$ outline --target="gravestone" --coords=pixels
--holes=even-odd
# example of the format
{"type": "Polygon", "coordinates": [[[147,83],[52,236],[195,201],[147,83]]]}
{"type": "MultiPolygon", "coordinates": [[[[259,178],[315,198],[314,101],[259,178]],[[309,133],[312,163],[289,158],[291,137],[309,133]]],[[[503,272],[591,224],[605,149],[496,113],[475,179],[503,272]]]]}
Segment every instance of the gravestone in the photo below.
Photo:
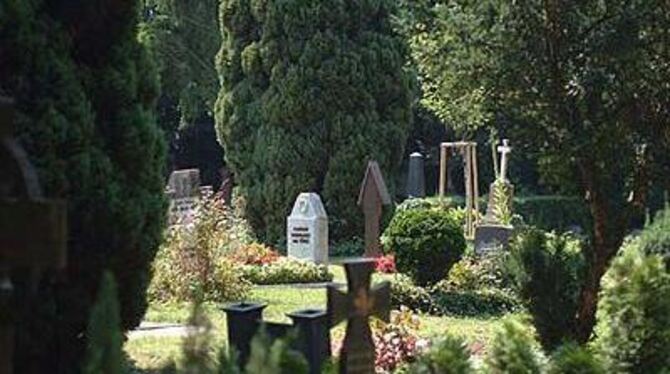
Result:
{"type": "Polygon", "coordinates": [[[410,198],[421,198],[425,197],[425,184],[424,161],[424,156],[418,152],[410,154],[407,187],[407,196],[410,198]]]}
{"type": "Polygon", "coordinates": [[[374,259],[360,259],[358,260],[351,260],[344,263],[348,286],[347,293],[338,290],[336,286],[330,284],[327,289],[327,304],[333,326],[346,319],[347,323],[345,335],[340,356],[340,373],[353,374],[373,374],[375,370],[375,348],[369,323],[369,318],[374,316],[388,322],[390,315],[390,283],[386,281],[371,287],[371,275],[374,270],[374,259]]]}
{"type": "MultiPolygon", "coordinates": [[[[38,276],[40,270],[53,269],[57,270],[65,267],[67,235],[67,209],[64,201],[44,198],[39,183],[36,172],[23,149],[13,137],[13,120],[14,110],[12,101],[0,96],[0,374],[9,374],[13,372],[12,361],[14,346],[14,317],[13,309],[16,303],[10,272],[16,269],[28,269],[38,276]]],[[[31,286],[35,286],[40,277],[33,277],[31,286]]]]}
{"type": "Polygon", "coordinates": [[[513,212],[513,194],[514,188],[507,178],[507,172],[509,159],[509,155],[512,150],[507,139],[504,139],[502,145],[497,148],[498,152],[501,153],[500,170],[494,182],[490,185],[489,196],[489,200],[487,206],[487,211],[482,223],[478,225],[475,231],[475,253],[479,254],[498,249],[507,249],[513,227],[510,224],[513,212]]]}
{"type": "Polygon", "coordinates": [[[198,169],[183,169],[174,171],[170,176],[166,190],[168,196],[170,200],[169,215],[169,222],[171,225],[190,222],[196,210],[200,195],[200,174],[198,169]]]}
{"type": "Polygon", "coordinates": [[[359,194],[358,205],[362,207],[365,218],[365,257],[375,257],[381,255],[379,236],[380,236],[380,222],[382,214],[382,205],[387,205],[391,204],[391,200],[378,164],[376,161],[369,161],[359,194]]]}
{"type": "Polygon", "coordinates": [[[318,194],[314,193],[301,193],[297,198],[291,213],[287,220],[287,243],[288,255],[296,258],[310,260],[317,263],[324,264],[328,263],[328,220],[327,215],[320,198],[318,194]]]}

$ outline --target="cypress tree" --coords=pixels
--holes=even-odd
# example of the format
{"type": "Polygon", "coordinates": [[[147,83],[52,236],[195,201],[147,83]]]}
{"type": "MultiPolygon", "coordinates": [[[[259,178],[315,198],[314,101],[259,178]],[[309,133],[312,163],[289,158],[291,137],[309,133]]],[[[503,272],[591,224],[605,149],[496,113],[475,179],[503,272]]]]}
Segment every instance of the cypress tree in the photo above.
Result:
{"type": "Polygon", "coordinates": [[[84,331],[103,269],[110,269],[118,282],[121,322],[126,330],[138,324],[146,308],[145,291],[148,281],[150,263],[160,242],[164,220],[163,174],[164,150],[163,135],[155,124],[152,111],[157,93],[157,76],[143,49],[136,39],[137,10],[133,1],[7,0],[0,4],[0,90],[15,99],[17,111],[16,123],[20,141],[36,166],[46,196],[66,199],[68,203],[68,266],[64,273],[56,277],[44,277],[35,294],[26,291],[21,279],[16,280],[23,310],[18,324],[16,372],[78,373],[86,342],[84,331]]]}
{"type": "Polygon", "coordinates": [[[234,171],[242,193],[247,199],[247,217],[259,236],[267,242],[279,242],[284,236],[284,221],[298,193],[308,191],[320,192],[329,213],[332,237],[339,238],[362,234],[362,215],[356,205],[357,193],[368,159],[378,161],[392,189],[410,124],[412,95],[409,73],[405,70],[406,52],[402,39],[394,32],[390,20],[392,9],[390,0],[300,0],[282,1],[222,0],[220,8],[220,23],[222,30],[222,45],[217,62],[221,85],[215,113],[219,138],[225,149],[227,163],[234,171]]]}

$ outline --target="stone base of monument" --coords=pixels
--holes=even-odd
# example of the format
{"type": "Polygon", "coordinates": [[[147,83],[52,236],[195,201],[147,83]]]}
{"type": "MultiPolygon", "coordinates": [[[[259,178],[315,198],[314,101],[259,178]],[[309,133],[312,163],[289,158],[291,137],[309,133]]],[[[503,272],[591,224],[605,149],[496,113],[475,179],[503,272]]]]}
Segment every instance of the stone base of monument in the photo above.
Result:
{"type": "Polygon", "coordinates": [[[513,229],[513,227],[508,225],[494,224],[479,224],[475,230],[475,254],[483,254],[487,252],[503,249],[507,249],[513,229]]]}

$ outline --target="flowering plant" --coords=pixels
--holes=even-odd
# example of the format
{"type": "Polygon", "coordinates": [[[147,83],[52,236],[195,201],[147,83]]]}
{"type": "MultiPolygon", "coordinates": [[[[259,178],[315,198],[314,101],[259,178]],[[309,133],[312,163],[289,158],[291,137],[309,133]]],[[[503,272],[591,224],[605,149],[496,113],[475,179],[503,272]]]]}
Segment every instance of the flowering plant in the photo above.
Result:
{"type": "Polygon", "coordinates": [[[395,261],[395,257],[392,253],[388,255],[375,258],[375,270],[380,273],[395,273],[396,271],[395,261]]]}
{"type": "Polygon", "coordinates": [[[420,322],[417,315],[413,314],[407,307],[401,307],[400,311],[392,311],[390,322],[386,323],[378,320],[374,321],[372,327],[376,353],[376,360],[375,365],[377,373],[390,373],[402,365],[414,361],[418,355],[425,351],[428,347],[429,341],[418,336],[417,332],[420,327],[420,322]]]}
{"type": "Polygon", "coordinates": [[[231,257],[234,261],[246,265],[264,265],[276,262],[280,257],[278,252],[269,247],[259,243],[252,243],[241,247],[234,251],[231,257]]]}

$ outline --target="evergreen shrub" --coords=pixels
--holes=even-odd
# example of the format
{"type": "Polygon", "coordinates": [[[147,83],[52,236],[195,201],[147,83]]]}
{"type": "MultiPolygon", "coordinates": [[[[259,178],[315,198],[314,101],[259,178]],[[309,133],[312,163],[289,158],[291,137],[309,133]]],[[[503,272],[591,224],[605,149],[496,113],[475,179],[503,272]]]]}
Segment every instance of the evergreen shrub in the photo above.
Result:
{"type": "Polygon", "coordinates": [[[467,346],[463,340],[459,338],[447,335],[431,347],[429,351],[419,357],[416,362],[411,365],[407,372],[417,374],[431,374],[435,373],[446,374],[467,374],[475,372],[470,360],[470,353],[467,346]]]}
{"type": "Polygon", "coordinates": [[[386,251],[394,252],[396,257],[396,264],[398,271],[410,275],[418,285],[425,285],[435,283],[446,277],[450,269],[461,257],[466,247],[463,229],[455,217],[457,213],[453,210],[428,209],[399,210],[394,216],[384,233],[382,240],[386,251]]]}
{"type": "Polygon", "coordinates": [[[529,332],[526,326],[519,321],[512,319],[506,319],[495,335],[491,344],[490,350],[485,360],[488,373],[497,374],[538,374],[542,372],[541,364],[537,354],[536,343],[533,337],[529,332]]]}
{"type": "Polygon", "coordinates": [[[647,254],[657,254],[664,258],[667,268],[670,269],[670,208],[665,208],[667,209],[658,212],[652,223],[647,226],[642,232],[638,240],[638,243],[642,251],[647,254]]]}
{"type": "Polygon", "coordinates": [[[510,246],[510,254],[505,266],[513,280],[512,284],[518,296],[530,313],[541,343],[545,349],[552,350],[565,340],[569,340],[573,331],[579,293],[581,288],[585,261],[581,252],[581,242],[570,235],[549,233],[535,228],[526,228],[514,238],[510,246]]]}
{"type": "Polygon", "coordinates": [[[670,356],[668,352],[670,345],[670,273],[659,255],[646,255],[634,240],[622,249],[622,253],[616,258],[604,277],[598,307],[594,346],[604,362],[608,372],[619,373],[666,373],[670,371],[670,356]]]}
{"type": "Polygon", "coordinates": [[[391,22],[394,2],[387,0],[318,0],[290,1],[222,0],[220,4],[221,48],[217,58],[217,66],[221,88],[215,107],[217,134],[225,150],[227,163],[233,171],[241,191],[248,201],[246,214],[260,240],[272,244],[280,242],[285,235],[285,220],[298,193],[312,190],[319,193],[329,214],[330,234],[335,241],[362,235],[363,219],[355,200],[369,159],[377,160],[392,194],[412,118],[412,101],[411,74],[407,69],[407,52],[404,40],[396,33],[391,22]]]}
{"type": "Polygon", "coordinates": [[[552,356],[547,374],[606,374],[602,364],[592,352],[588,348],[577,345],[573,343],[566,343],[555,350],[552,356]]]}

